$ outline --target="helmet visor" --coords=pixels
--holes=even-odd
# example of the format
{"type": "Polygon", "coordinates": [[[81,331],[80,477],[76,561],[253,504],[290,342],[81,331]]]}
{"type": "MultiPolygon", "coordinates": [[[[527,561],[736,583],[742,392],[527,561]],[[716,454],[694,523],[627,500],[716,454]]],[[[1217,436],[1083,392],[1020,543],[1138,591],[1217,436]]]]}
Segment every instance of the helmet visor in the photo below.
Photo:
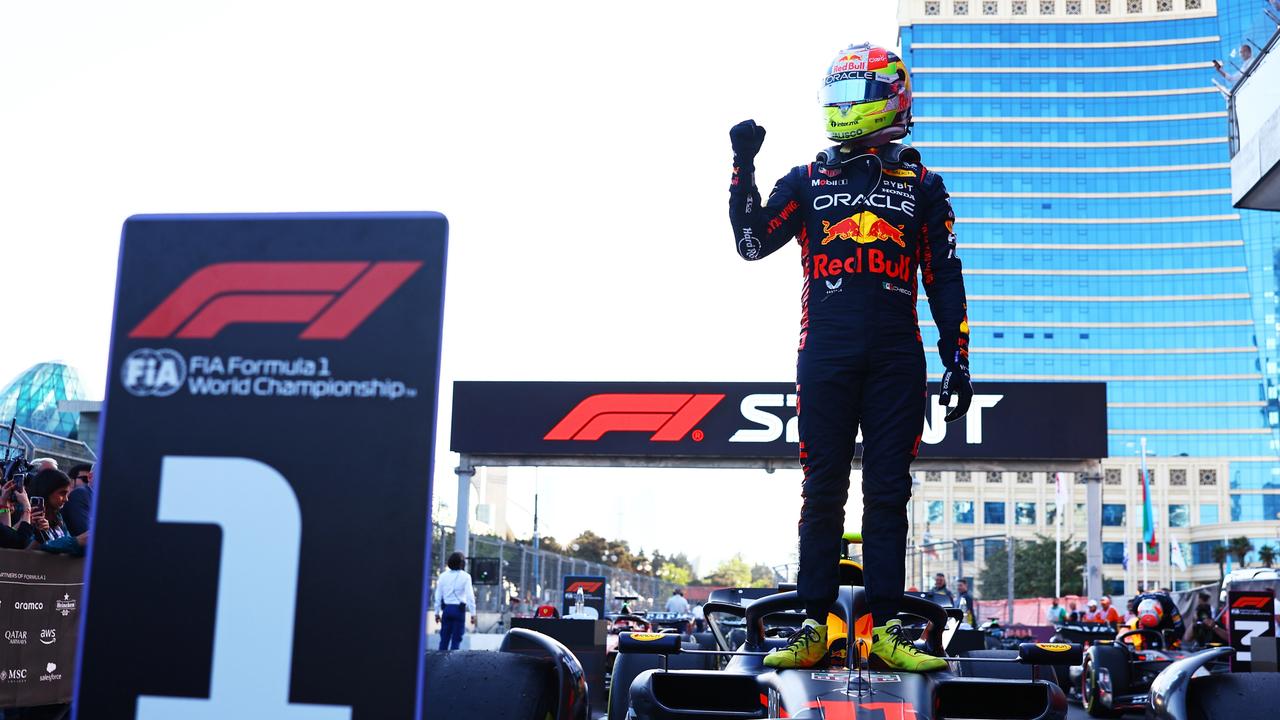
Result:
{"type": "Polygon", "coordinates": [[[896,75],[879,74],[873,71],[845,71],[828,75],[820,92],[821,103],[825,106],[855,104],[885,99],[895,96],[898,92],[895,86],[897,79],[896,75]]]}

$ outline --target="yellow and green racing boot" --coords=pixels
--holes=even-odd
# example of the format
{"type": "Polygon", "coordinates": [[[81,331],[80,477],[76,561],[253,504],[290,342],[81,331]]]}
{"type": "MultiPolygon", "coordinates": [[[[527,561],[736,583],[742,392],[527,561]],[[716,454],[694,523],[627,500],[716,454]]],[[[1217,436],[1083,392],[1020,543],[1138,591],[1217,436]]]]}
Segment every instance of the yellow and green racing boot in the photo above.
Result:
{"type": "Polygon", "coordinates": [[[908,672],[927,672],[945,669],[947,665],[945,660],[928,654],[918,649],[906,635],[898,619],[888,621],[884,626],[873,628],[871,653],[890,669],[908,672]]]}
{"type": "Polygon", "coordinates": [[[771,651],[763,660],[764,666],[777,669],[792,668],[809,668],[817,664],[827,654],[827,625],[818,624],[814,619],[806,619],[802,625],[795,633],[786,647],[771,651]]]}

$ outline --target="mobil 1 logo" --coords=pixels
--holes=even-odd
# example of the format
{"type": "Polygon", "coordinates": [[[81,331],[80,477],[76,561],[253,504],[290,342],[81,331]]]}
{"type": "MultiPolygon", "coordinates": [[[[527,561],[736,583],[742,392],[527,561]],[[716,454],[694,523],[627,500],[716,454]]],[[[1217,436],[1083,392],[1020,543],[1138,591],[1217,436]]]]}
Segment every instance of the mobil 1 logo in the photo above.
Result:
{"type": "Polygon", "coordinates": [[[304,720],[415,718],[421,713],[421,669],[431,469],[447,230],[444,217],[430,213],[142,217],[127,221],[122,243],[88,585],[77,611],[84,617],[75,707],[77,718],[183,718],[274,717],[304,720]],[[352,543],[351,523],[378,540],[352,543]]]}

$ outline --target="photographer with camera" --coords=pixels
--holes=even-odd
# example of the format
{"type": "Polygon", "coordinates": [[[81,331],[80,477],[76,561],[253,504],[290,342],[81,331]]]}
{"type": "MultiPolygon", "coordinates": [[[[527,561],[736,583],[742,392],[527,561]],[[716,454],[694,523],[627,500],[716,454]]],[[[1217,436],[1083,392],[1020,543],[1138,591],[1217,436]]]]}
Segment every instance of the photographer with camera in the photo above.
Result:
{"type": "Polygon", "coordinates": [[[1195,615],[1195,622],[1187,627],[1183,638],[1184,642],[1194,642],[1197,647],[1205,647],[1210,643],[1230,643],[1230,636],[1225,626],[1215,618],[1211,603],[1211,597],[1208,593],[1200,592],[1197,597],[1197,603],[1194,611],[1195,615]]]}
{"type": "MultiPolygon", "coordinates": [[[[0,489],[0,504],[8,507],[10,512],[3,514],[4,522],[0,524],[0,548],[11,549],[25,549],[31,544],[35,531],[31,502],[24,487],[20,485],[14,480],[8,480],[0,489]]],[[[42,512],[39,517],[43,520],[42,512]]]]}

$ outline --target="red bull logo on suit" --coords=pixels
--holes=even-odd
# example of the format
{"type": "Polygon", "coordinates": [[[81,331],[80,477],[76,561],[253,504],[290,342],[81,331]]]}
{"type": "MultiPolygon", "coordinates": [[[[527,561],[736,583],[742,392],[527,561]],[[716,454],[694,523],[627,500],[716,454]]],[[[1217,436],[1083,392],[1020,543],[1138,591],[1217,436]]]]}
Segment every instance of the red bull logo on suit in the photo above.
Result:
{"type": "Polygon", "coordinates": [[[825,235],[821,242],[823,246],[835,239],[848,239],[860,244],[869,244],[877,241],[888,240],[904,248],[903,230],[888,223],[871,211],[862,211],[833,224],[823,220],[823,230],[825,235]]]}

